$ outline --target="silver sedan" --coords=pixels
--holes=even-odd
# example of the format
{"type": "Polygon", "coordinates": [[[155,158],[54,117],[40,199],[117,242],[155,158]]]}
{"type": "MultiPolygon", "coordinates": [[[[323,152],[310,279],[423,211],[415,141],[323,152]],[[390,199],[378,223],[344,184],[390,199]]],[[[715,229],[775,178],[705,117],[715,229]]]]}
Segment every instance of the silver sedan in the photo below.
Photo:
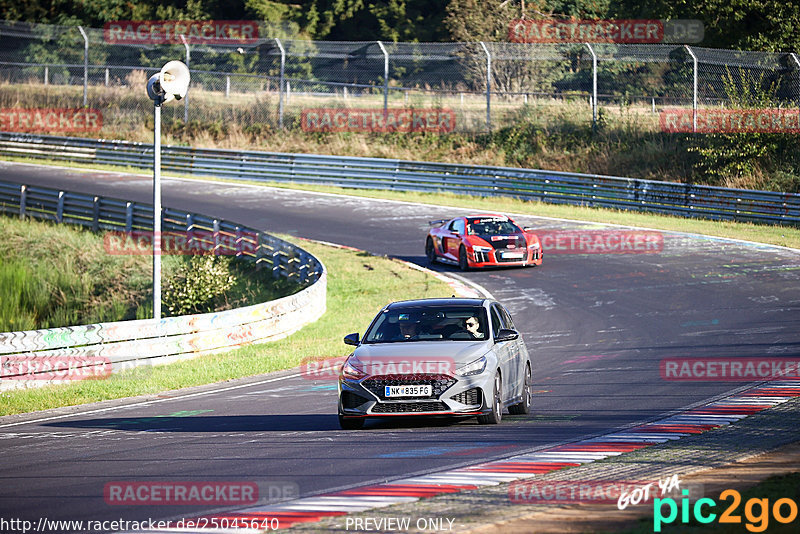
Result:
{"type": "Polygon", "coordinates": [[[526,347],[508,312],[499,302],[489,299],[446,298],[403,301],[390,304],[378,313],[361,339],[358,333],[346,335],[345,343],[357,347],[343,365],[340,373],[338,413],[341,427],[345,429],[361,429],[367,417],[379,417],[419,415],[442,416],[476,416],[481,424],[498,424],[505,409],[512,414],[526,414],[530,412],[531,398],[532,366],[526,347]]]}

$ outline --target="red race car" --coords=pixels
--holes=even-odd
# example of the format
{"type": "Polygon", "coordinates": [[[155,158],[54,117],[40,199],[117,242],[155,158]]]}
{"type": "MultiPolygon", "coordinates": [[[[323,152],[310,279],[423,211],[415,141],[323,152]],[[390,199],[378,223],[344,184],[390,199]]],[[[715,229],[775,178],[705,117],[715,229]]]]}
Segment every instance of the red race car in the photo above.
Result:
{"type": "Polygon", "coordinates": [[[482,267],[509,266],[533,266],[542,264],[542,249],[538,237],[528,229],[521,229],[511,218],[501,215],[488,214],[457,217],[450,220],[443,219],[431,222],[432,227],[426,239],[425,252],[430,263],[439,262],[457,265],[463,270],[482,267]]]}

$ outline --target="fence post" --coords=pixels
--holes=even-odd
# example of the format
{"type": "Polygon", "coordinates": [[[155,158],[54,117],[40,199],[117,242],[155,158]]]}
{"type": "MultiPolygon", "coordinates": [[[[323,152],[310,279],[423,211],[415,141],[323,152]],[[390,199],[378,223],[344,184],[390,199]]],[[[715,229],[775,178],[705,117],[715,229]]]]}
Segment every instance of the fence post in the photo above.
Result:
{"type": "Polygon", "coordinates": [[[283,129],[284,109],[284,86],[285,64],[285,50],[281,42],[277,37],[274,40],[280,51],[281,56],[279,86],[279,128],[283,129]]]}
{"type": "Polygon", "coordinates": [[[585,43],[585,44],[592,56],[592,127],[596,132],[597,126],[597,57],[592,47],[589,43],[585,43]]]}
{"type": "Polygon", "coordinates": [[[693,132],[696,132],[697,128],[697,96],[698,74],[698,61],[696,56],[688,45],[684,45],[687,51],[693,59],[693,132]]]}
{"type": "Polygon", "coordinates": [[[81,25],[78,28],[84,40],[84,73],[83,96],[83,106],[87,108],[88,100],[88,58],[89,42],[88,37],[81,25]]]}
{"type": "Polygon", "coordinates": [[[44,70],[44,85],[47,86],[49,82],[49,66],[47,65],[45,65],[44,70]]]}
{"type": "Polygon", "coordinates": [[[107,87],[109,86],[110,76],[109,69],[107,66],[105,69],[105,86],[107,87]]]}
{"type": "Polygon", "coordinates": [[[491,55],[487,47],[482,40],[480,43],[487,57],[487,66],[486,89],[486,116],[487,130],[491,133],[491,117],[490,113],[491,107],[490,103],[491,97],[491,55]]]}
{"type": "Polygon", "coordinates": [[[225,97],[228,98],[229,98],[230,92],[230,76],[228,75],[226,75],[226,82],[225,97]]]}
{"type": "MultiPolygon", "coordinates": [[[[796,65],[800,68],[800,59],[798,59],[798,56],[794,53],[790,53],[789,55],[791,56],[796,65]]],[[[800,85],[799,83],[798,92],[798,106],[800,106],[800,85]]]]}
{"type": "Polygon", "coordinates": [[[388,95],[389,59],[389,55],[382,42],[380,41],[376,41],[381,50],[384,55],[384,125],[387,119],[388,113],[388,95]]]}
{"type": "MultiPolygon", "coordinates": [[[[188,69],[190,66],[190,49],[187,41],[184,35],[182,34],[180,36],[185,48],[185,63],[188,69]]],[[[188,126],[189,101],[188,88],[187,92],[184,98],[184,124],[188,126]]]]}

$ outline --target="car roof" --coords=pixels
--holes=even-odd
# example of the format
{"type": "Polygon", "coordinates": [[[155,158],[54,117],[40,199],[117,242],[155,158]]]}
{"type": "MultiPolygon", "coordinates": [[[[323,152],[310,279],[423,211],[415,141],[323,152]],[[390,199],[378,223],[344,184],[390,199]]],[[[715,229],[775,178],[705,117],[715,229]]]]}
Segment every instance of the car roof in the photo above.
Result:
{"type": "Polygon", "coordinates": [[[469,219],[473,218],[493,218],[511,220],[511,218],[503,214],[491,213],[486,213],[484,214],[474,214],[464,216],[469,219]]]}
{"type": "Polygon", "coordinates": [[[385,309],[391,309],[401,307],[437,307],[458,305],[461,306],[483,306],[488,299],[465,298],[455,297],[449,298],[438,298],[420,299],[394,302],[388,305],[385,309]]]}

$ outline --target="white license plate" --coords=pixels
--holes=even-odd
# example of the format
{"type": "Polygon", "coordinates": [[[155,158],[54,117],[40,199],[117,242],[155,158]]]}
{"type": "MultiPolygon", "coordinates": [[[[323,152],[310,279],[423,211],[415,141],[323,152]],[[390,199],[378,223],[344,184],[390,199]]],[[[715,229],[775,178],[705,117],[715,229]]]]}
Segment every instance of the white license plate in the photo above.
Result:
{"type": "Polygon", "coordinates": [[[517,259],[522,259],[524,255],[522,252],[506,252],[502,253],[502,258],[517,259]]]}
{"type": "Polygon", "coordinates": [[[404,385],[402,386],[385,386],[385,397],[430,397],[432,394],[432,386],[428,385],[404,385]]]}

